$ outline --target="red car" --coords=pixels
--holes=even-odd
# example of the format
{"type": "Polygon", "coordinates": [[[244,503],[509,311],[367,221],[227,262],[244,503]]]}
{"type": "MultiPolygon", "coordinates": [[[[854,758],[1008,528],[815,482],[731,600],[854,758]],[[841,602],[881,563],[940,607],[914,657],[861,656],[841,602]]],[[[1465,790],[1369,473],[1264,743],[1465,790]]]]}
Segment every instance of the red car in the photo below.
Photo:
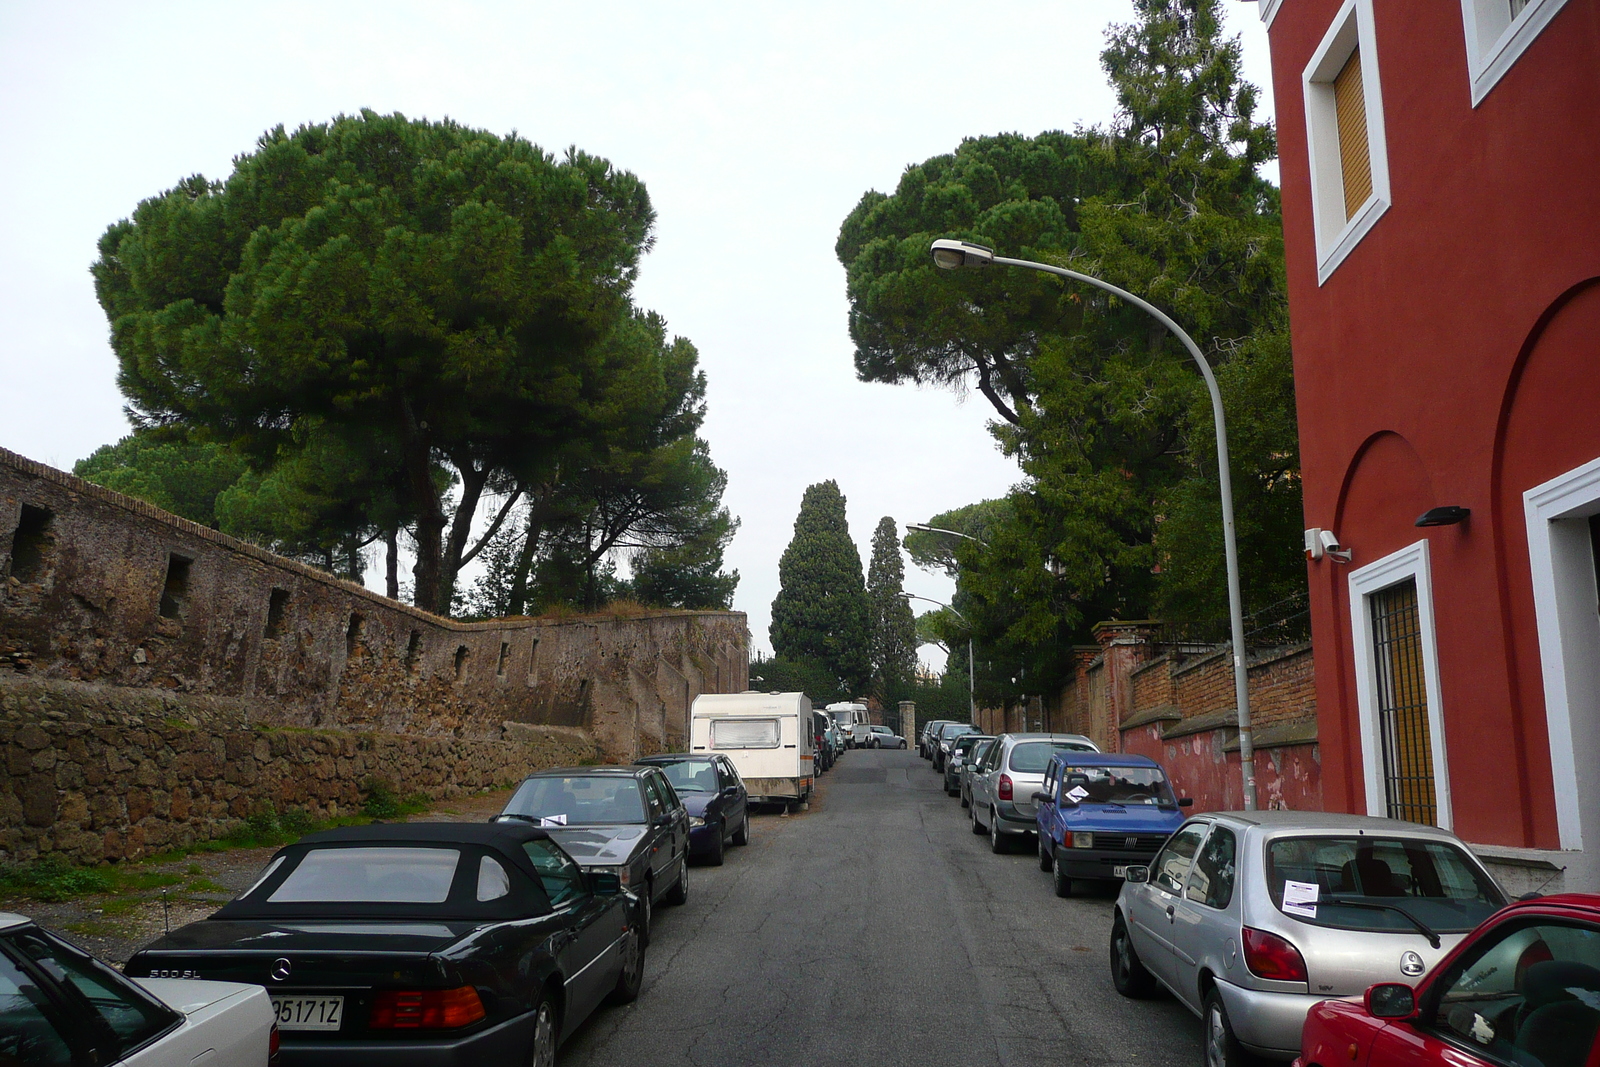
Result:
{"type": "Polygon", "coordinates": [[[1501,909],[1470,934],[1414,988],[1398,982],[1371,986],[1361,1000],[1333,1000],[1316,1004],[1305,1019],[1299,1067],[1600,1067],[1600,895],[1570,894],[1515,903],[1501,909]]]}

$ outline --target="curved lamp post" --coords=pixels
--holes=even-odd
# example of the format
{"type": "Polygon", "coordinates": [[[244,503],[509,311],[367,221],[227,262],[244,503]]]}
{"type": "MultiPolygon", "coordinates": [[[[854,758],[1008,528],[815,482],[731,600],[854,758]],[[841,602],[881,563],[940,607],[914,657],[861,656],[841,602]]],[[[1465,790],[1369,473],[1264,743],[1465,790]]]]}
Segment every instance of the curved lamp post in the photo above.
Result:
{"type": "Polygon", "coordinates": [[[937,266],[944,269],[995,265],[1019,267],[1049,273],[1095,286],[1120,298],[1151,315],[1182,342],[1198,366],[1209,392],[1215,425],[1226,563],[1243,789],[1244,809],[1256,810],[1253,740],[1249,706],[1242,609],[1229,459],[1224,412],[1219,390],[1212,370],[1195,342],[1174,320],[1152,304],[1101,279],[1053,265],[998,256],[986,246],[958,240],[942,239],[932,242],[931,251],[937,266]]]}
{"type": "MultiPolygon", "coordinates": [[[[959,611],[952,606],[933,599],[902,591],[898,594],[901,598],[909,600],[922,600],[936,605],[949,611],[964,623],[969,631],[968,647],[969,659],[969,721],[974,723],[975,717],[973,650],[973,643],[971,635],[971,624],[959,611]]],[[[959,534],[956,536],[967,536],[959,534]]]]}

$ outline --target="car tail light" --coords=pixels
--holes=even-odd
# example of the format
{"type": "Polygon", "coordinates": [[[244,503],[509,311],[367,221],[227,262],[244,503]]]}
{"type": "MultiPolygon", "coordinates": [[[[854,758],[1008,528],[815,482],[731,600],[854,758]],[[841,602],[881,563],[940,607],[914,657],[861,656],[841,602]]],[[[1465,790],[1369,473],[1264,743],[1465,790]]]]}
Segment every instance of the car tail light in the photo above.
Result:
{"type": "Polygon", "coordinates": [[[281,1041],[280,1031],[276,1021],[271,1024],[269,1039],[269,1050],[268,1061],[269,1067],[273,1067],[278,1063],[281,1041]]]}
{"type": "Polygon", "coordinates": [[[1010,801],[1013,800],[1014,792],[1014,787],[1012,779],[1007,774],[1002,774],[999,778],[998,782],[997,793],[998,799],[1010,801]]]}
{"type": "Polygon", "coordinates": [[[377,992],[368,1024],[371,1029],[443,1029],[463,1027],[483,1019],[486,1014],[476,990],[471,985],[445,990],[382,990],[377,992]]]}
{"type": "Polygon", "coordinates": [[[1307,982],[1307,972],[1302,955],[1292,943],[1282,937],[1249,927],[1242,927],[1242,934],[1245,962],[1250,971],[1258,977],[1273,980],[1299,982],[1307,982]]]}

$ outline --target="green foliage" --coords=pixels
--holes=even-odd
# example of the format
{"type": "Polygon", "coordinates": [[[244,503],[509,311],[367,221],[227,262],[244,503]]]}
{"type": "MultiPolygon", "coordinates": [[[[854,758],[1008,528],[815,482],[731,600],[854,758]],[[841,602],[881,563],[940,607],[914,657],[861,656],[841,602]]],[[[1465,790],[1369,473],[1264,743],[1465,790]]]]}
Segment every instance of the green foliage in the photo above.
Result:
{"type": "Polygon", "coordinates": [[[871,635],[870,609],[863,579],[860,555],[849,534],[844,498],[835,482],[831,480],[810,486],[804,493],[793,537],[779,561],[780,590],[772,605],[772,620],[769,632],[775,655],[791,661],[815,661],[828,669],[840,692],[865,692],[871,677],[871,635]]]}
{"type": "Polygon", "coordinates": [[[939,384],[982,392],[999,417],[992,430],[1027,478],[1005,501],[977,504],[929,523],[959,529],[982,520],[984,545],[923,534],[907,540],[915,561],[959,573],[958,609],[970,619],[980,646],[979,685],[990,699],[1047,690],[1071,667],[1070,649],[1100,619],[1209,614],[1225,602],[1211,417],[1202,382],[1181,344],[1144,313],[1102,292],[1038,272],[1000,268],[943,272],[934,269],[927,248],[936,237],[961,237],[994,246],[1005,255],[1070,266],[1142,295],[1183,323],[1217,367],[1234,441],[1234,468],[1247,603],[1263,604],[1305,583],[1295,537],[1299,492],[1277,192],[1255,172],[1275,151],[1273,130],[1255,118],[1256,90],[1239,79],[1239,41],[1222,39],[1217,0],[1136,0],[1137,22],[1112,28],[1102,59],[1119,99],[1113,128],[970,139],[950,154],[908,168],[892,196],[869,192],[842,226],[837,252],[847,269],[857,373],[864,380],[939,384]]]}
{"type": "Polygon", "coordinates": [[[236,484],[247,471],[247,462],[237,452],[211,441],[193,439],[182,433],[162,433],[147,429],[135,431],[114,444],[105,445],[74,465],[73,473],[86,480],[146,502],[197,523],[214,528],[219,526],[216,504],[219,496],[236,484]]]}
{"type": "Polygon", "coordinates": [[[829,667],[819,661],[809,659],[793,660],[778,656],[766,659],[759,655],[750,662],[750,687],[765,692],[801,692],[808,696],[814,707],[820,708],[830,703],[853,700],[856,695],[842,685],[829,667]]]}
{"type": "Polygon", "coordinates": [[[385,779],[370,778],[363,785],[364,802],[363,813],[371,819],[384,821],[399,819],[407,815],[426,810],[430,802],[425,794],[414,794],[404,797],[395,792],[393,785],[385,779]]]}
{"type": "Polygon", "coordinates": [[[882,701],[909,682],[917,666],[916,624],[909,602],[903,596],[904,569],[897,526],[892,517],[884,516],[874,531],[867,580],[867,595],[871,617],[871,662],[873,691],[882,701]]]}
{"type": "Polygon", "coordinates": [[[33,863],[0,866],[0,895],[22,897],[45,902],[58,902],[89,894],[110,892],[116,885],[108,873],[100,870],[74,867],[58,857],[50,856],[33,863]]]}

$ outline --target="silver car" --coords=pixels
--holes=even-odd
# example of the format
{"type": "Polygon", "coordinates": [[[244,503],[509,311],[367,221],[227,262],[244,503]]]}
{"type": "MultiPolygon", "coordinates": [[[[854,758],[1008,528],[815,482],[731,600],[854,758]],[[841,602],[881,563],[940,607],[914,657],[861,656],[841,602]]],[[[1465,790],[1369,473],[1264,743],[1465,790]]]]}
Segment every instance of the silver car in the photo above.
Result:
{"type": "Polygon", "coordinates": [[[973,834],[989,834],[991,850],[996,853],[1005,852],[1018,837],[1028,841],[1036,828],[1036,804],[1031,798],[1041,787],[1052,756],[1058,751],[1099,752],[1098,748],[1089,738],[1074,734],[1032,733],[1007,733],[999,735],[982,760],[974,766],[969,785],[969,812],[973,834]]]}
{"type": "Polygon", "coordinates": [[[1131,866],[1115,907],[1110,947],[1113,982],[1125,996],[1148,996],[1160,983],[1204,1020],[1207,1065],[1229,1067],[1249,1053],[1285,1060],[1298,1056],[1306,1013],[1318,1001],[1362,994],[1372,983],[1415,983],[1482,920],[1508,902],[1504,893],[1479,860],[1449,831],[1400,821],[1329,813],[1260,811],[1203,814],[1189,820],[1175,831],[1148,867],[1131,866]]]}
{"type": "Polygon", "coordinates": [[[971,792],[971,781],[976,767],[994,743],[995,737],[986,737],[977,741],[963,760],[960,770],[958,786],[961,807],[966,808],[970,806],[971,792]]]}

